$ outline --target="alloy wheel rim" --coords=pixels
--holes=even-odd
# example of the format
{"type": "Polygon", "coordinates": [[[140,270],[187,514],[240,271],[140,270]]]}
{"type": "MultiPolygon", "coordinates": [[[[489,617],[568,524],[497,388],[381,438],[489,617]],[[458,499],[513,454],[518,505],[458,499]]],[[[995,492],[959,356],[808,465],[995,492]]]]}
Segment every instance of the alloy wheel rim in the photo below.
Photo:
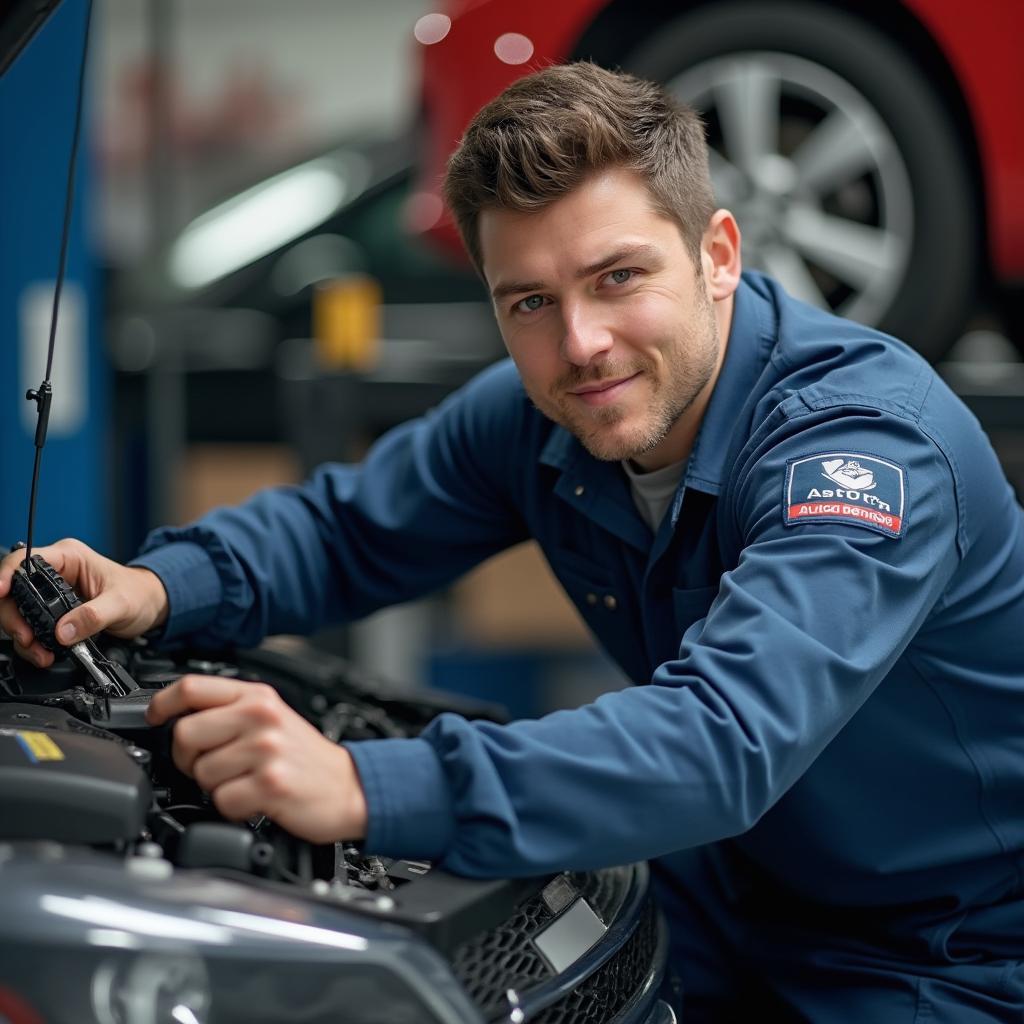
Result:
{"type": "Polygon", "coordinates": [[[909,173],[895,138],[873,105],[851,83],[814,61],[779,52],[751,51],[704,61],[667,82],[669,92],[701,111],[707,124],[712,177],[717,203],[735,212],[743,237],[744,265],[768,271],[794,296],[826,310],[869,324],[879,323],[906,277],[914,229],[914,205],[909,173]]]}

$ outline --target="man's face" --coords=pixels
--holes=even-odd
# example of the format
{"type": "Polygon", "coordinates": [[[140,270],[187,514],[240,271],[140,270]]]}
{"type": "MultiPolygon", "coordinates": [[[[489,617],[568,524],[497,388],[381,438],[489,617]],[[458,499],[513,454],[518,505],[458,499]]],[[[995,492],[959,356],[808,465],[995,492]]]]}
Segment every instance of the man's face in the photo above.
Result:
{"type": "Polygon", "coordinates": [[[484,210],[478,223],[484,273],[491,289],[499,327],[530,398],[541,412],[573,433],[595,457],[607,460],[635,459],[650,470],[687,456],[720,363],[719,325],[705,284],[703,265],[696,267],[684,244],[678,225],[655,210],[645,184],[632,172],[619,168],[597,173],[572,192],[536,213],[484,210]]]}

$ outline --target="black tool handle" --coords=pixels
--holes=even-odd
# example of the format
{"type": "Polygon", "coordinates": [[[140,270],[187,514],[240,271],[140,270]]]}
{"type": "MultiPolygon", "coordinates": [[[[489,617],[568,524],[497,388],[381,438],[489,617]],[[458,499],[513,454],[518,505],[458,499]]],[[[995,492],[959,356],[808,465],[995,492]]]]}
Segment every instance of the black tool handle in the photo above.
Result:
{"type": "Polygon", "coordinates": [[[55,633],[57,621],[67,612],[82,603],[72,588],[54,568],[38,554],[32,556],[29,569],[19,566],[13,575],[11,591],[19,611],[31,627],[36,638],[44,648],[55,653],[63,651],[55,633]]]}

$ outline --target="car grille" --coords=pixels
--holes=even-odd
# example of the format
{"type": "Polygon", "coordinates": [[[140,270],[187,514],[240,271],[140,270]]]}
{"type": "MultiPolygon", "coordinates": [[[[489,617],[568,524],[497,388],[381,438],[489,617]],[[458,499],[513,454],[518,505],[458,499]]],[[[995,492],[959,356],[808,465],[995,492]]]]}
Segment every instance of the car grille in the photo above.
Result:
{"type": "MultiPolygon", "coordinates": [[[[521,995],[554,980],[554,973],[529,940],[556,918],[539,893],[518,909],[505,923],[460,946],[453,958],[453,971],[487,1019],[506,1018],[508,1013],[507,991],[512,988],[521,995]]],[[[657,913],[649,897],[632,934],[617,954],[578,987],[532,1019],[537,1024],[588,1024],[607,1021],[625,1005],[648,976],[657,945],[657,913]]],[[[633,869],[626,867],[572,875],[573,883],[599,917],[608,925],[614,920],[630,887],[633,869]]]]}
{"type": "Polygon", "coordinates": [[[602,967],[567,995],[532,1019],[530,1024],[607,1024],[627,1005],[643,984],[651,968],[657,946],[658,921],[656,907],[649,897],[634,933],[619,952],[602,967]]]}

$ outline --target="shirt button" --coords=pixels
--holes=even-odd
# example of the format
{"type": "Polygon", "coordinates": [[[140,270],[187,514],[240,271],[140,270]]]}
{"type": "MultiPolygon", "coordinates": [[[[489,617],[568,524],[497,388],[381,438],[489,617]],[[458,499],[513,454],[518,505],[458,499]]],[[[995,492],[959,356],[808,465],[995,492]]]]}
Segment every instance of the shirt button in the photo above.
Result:
{"type": "Polygon", "coordinates": [[[617,601],[614,595],[609,594],[604,596],[604,604],[608,610],[613,611],[617,609],[617,601]]]}
{"type": "Polygon", "coordinates": [[[575,496],[579,497],[584,494],[585,489],[583,485],[577,485],[574,490],[575,496]]]}
{"type": "Polygon", "coordinates": [[[592,592],[586,594],[586,600],[587,604],[593,606],[597,604],[598,599],[596,594],[592,592]]]}

